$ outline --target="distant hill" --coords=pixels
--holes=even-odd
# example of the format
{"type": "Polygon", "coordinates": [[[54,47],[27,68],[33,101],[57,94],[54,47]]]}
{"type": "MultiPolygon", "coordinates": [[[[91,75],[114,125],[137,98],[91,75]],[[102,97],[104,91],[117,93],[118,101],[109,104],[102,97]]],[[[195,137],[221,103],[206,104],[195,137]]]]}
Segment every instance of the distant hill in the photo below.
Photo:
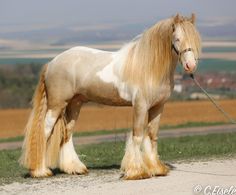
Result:
{"type": "MultiPolygon", "coordinates": [[[[117,24],[107,24],[87,27],[78,25],[68,26],[67,25],[61,26],[44,28],[35,30],[11,31],[6,31],[0,32],[0,38],[1,36],[0,44],[0,51],[5,51],[13,49],[16,47],[13,42],[19,42],[17,46],[18,50],[20,48],[20,44],[26,44],[21,48],[26,49],[29,43],[36,48],[44,45],[56,47],[60,46],[86,44],[91,44],[111,42],[126,42],[132,40],[136,36],[141,33],[146,29],[152,26],[156,22],[148,22],[146,23],[139,23],[117,24]],[[8,40],[3,42],[2,40],[8,40]]],[[[215,24],[215,25],[210,22],[205,22],[200,20],[198,23],[198,28],[204,40],[236,40],[236,22],[232,22],[223,24],[215,24]]]]}

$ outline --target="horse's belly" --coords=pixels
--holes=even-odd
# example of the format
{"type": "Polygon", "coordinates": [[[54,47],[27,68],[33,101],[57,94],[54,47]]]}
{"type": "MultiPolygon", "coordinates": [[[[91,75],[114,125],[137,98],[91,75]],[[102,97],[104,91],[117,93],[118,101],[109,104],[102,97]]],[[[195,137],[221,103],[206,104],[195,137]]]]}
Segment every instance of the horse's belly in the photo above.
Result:
{"type": "Polygon", "coordinates": [[[131,101],[127,100],[123,99],[125,98],[120,97],[119,93],[115,86],[113,84],[105,83],[97,81],[98,82],[91,82],[91,83],[87,85],[87,87],[82,90],[81,91],[84,96],[90,101],[91,101],[107,105],[120,106],[131,106],[131,101]]]}

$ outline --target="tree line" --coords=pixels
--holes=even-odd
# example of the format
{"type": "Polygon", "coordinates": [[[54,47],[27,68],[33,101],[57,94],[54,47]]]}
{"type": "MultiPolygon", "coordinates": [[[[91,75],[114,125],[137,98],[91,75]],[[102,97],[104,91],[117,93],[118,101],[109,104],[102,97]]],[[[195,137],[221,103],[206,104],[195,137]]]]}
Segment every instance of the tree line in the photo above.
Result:
{"type": "Polygon", "coordinates": [[[37,84],[42,64],[30,63],[31,64],[27,64],[5,65],[0,65],[0,107],[1,109],[6,108],[25,108],[30,106],[31,101],[35,88],[37,84]]]}

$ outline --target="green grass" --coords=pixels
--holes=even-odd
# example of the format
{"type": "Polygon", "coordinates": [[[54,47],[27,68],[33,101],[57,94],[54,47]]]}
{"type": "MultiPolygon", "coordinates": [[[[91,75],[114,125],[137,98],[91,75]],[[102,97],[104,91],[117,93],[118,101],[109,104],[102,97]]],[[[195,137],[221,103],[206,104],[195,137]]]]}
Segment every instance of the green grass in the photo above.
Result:
{"type": "MultiPolygon", "coordinates": [[[[202,158],[224,158],[235,157],[236,153],[236,133],[228,133],[224,134],[213,134],[201,136],[189,136],[177,138],[163,138],[159,140],[159,153],[163,161],[173,162],[181,160],[198,160],[202,158]]],[[[76,146],[76,149],[81,158],[90,169],[101,169],[118,168],[124,154],[125,144],[124,142],[114,142],[110,143],[95,144],[80,146],[76,146]]],[[[20,155],[20,150],[4,150],[0,152],[0,184],[9,183],[15,181],[25,182],[31,180],[30,178],[24,178],[27,172],[27,170],[20,167],[17,161],[20,155]]]]}
{"type": "Polygon", "coordinates": [[[4,150],[0,151],[0,184],[9,183],[13,182],[14,181],[21,181],[24,177],[24,176],[27,172],[27,170],[19,166],[18,161],[20,154],[21,151],[18,149],[16,150],[4,150]]]}
{"type": "MultiPolygon", "coordinates": [[[[186,123],[185,123],[177,125],[163,125],[159,128],[162,130],[175,129],[179,128],[192,127],[210,126],[220,125],[227,124],[224,122],[188,122],[186,123]]],[[[126,133],[130,131],[131,130],[126,128],[124,129],[104,130],[93,131],[85,132],[76,132],[73,134],[75,137],[88,136],[105,135],[109,134],[113,134],[126,133]]],[[[17,136],[19,137],[2,138],[0,139],[0,143],[9,142],[23,141],[23,136],[17,136]]]]}
{"type": "Polygon", "coordinates": [[[208,52],[217,52],[215,53],[222,52],[236,52],[236,47],[203,47],[202,50],[203,53],[208,52]]]}
{"type": "MultiPolygon", "coordinates": [[[[191,160],[202,158],[217,157],[222,157],[231,156],[236,154],[236,133],[229,133],[225,134],[215,134],[200,136],[188,136],[177,138],[164,138],[160,139],[159,144],[159,153],[161,157],[164,161],[191,160]]],[[[98,168],[102,167],[107,168],[105,167],[119,166],[121,160],[124,154],[125,144],[124,142],[118,142],[114,143],[109,143],[97,144],[86,146],[81,146],[77,147],[77,150],[83,160],[89,167],[98,168]]]]}
{"type": "Polygon", "coordinates": [[[0,143],[8,142],[12,142],[23,141],[23,136],[19,136],[15,137],[3,138],[0,139],[0,143]]]}
{"type": "Polygon", "coordinates": [[[167,130],[172,129],[185,128],[198,127],[209,126],[213,126],[226,124],[228,123],[222,122],[188,122],[186,123],[185,123],[177,125],[164,125],[159,128],[162,130],[167,130]]]}

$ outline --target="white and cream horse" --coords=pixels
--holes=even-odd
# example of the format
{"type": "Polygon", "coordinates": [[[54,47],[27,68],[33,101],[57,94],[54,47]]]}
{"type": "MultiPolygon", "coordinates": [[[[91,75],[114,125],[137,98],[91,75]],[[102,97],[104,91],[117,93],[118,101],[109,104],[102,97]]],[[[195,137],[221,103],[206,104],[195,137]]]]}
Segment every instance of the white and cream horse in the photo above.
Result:
{"type": "Polygon", "coordinates": [[[121,168],[125,179],[139,179],[168,174],[168,169],[159,159],[157,151],[157,143],[159,123],[164,104],[170,95],[173,88],[174,71],[179,59],[186,73],[191,73],[195,71],[198,57],[201,49],[200,38],[194,23],[195,17],[188,18],[177,15],[176,16],[159,22],[143,33],[142,35],[126,45],[117,52],[111,52],[83,47],[75,47],[64,52],[56,57],[43,68],[40,78],[33,100],[33,108],[28,122],[26,128],[26,133],[23,148],[23,152],[20,161],[22,165],[28,168],[32,177],[43,177],[52,175],[50,168],[58,167],[67,174],[83,174],[87,173],[87,167],[81,162],[76,153],[72,141],[72,130],[77,119],[82,104],[91,101],[108,105],[119,106],[133,106],[134,111],[133,120],[133,130],[130,137],[127,141],[126,150],[121,164],[121,168]],[[147,114],[148,121],[145,120],[147,114]]]}

